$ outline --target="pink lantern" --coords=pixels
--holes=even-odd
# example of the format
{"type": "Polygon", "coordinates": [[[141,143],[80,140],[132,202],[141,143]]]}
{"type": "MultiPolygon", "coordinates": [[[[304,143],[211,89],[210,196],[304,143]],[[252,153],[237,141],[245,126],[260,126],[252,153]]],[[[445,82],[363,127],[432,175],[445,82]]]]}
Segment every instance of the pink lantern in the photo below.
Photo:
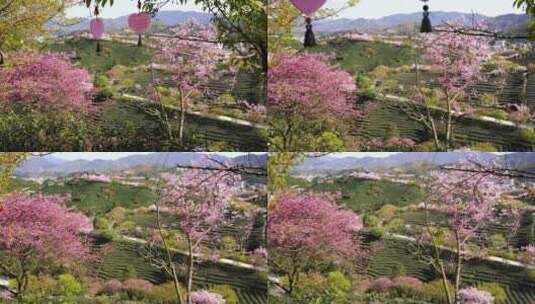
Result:
{"type": "Polygon", "coordinates": [[[302,13],[306,15],[310,15],[317,11],[319,9],[325,4],[326,0],[291,0],[291,1],[295,7],[299,9],[302,13]]]}
{"type": "Polygon", "coordinates": [[[100,18],[94,18],[96,19],[92,19],[90,23],[90,28],[92,35],[94,39],[99,40],[103,37],[104,32],[104,28],[105,28],[103,20],[100,18]]]}
{"type": "Polygon", "coordinates": [[[131,14],[128,19],[129,28],[138,34],[141,34],[145,32],[150,28],[151,24],[151,17],[149,14],[145,13],[134,13],[136,14],[131,14]]]}

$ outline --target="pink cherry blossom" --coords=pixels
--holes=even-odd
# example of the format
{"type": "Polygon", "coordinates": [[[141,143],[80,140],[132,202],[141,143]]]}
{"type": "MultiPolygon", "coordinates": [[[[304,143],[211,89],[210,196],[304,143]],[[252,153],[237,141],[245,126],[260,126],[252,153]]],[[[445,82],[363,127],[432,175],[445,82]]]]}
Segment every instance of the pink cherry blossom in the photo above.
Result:
{"type": "Polygon", "coordinates": [[[67,56],[49,53],[37,54],[25,52],[18,52],[10,56],[10,65],[0,68],[0,103],[25,105],[48,111],[52,110],[85,111],[91,109],[91,102],[90,95],[93,90],[92,78],[86,70],[75,67],[69,62],[67,56]]]}
{"type": "Polygon", "coordinates": [[[226,302],[222,296],[218,294],[209,292],[205,290],[197,290],[199,291],[192,292],[191,295],[191,303],[194,304],[223,304],[226,302]]]}
{"type": "Polygon", "coordinates": [[[30,259],[36,259],[44,262],[50,260],[67,260],[85,258],[89,256],[89,250],[82,234],[89,232],[93,229],[89,219],[82,214],[69,211],[65,206],[65,197],[59,196],[47,196],[41,195],[29,196],[16,194],[3,198],[0,210],[0,251],[24,262],[30,259]]]}
{"type": "Polygon", "coordinates": [[[352,233],[362,229],[363,225],[359,216],[347,209],[337,206],[335,202],[328,197],[312,193],[296,195],[287,193],[281,195],[274,207],[268,213],[268,241],[269,249],[283,253],[300,252],[304,258],[319,258],[329,256],[353,256],[357,254],[358,247],[352,233]]]}
{"type": "Polygon", "coordinates": [[[331,65],[327,62],[331,57],[324,55],[304,53],[305,54],[277,54],[273,60],[274,64],[268,70],[268,103],[272,110],[278,115],[299,115],[310,118],[324,117],[341,118],[345,119],[354,117],[357,113],[350,96],[356,92],[357,88],[350,74],[335,66],[331,65]]]}
{"type": "Polygon", "coordinates": [[[489,292],[483,291],[473,287],[469,287],[471,288],[466,288],[459,290],[459,303],[466,304],[493,304],[495,299],[489,292]]]}

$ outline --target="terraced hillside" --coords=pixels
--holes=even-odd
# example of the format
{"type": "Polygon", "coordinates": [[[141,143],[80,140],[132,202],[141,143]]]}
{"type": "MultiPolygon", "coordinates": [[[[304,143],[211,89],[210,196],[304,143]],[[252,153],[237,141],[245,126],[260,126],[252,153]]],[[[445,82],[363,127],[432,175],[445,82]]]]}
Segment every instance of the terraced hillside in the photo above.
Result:
{"type": "Polygon", "coordinates": [[[145,187],[136,187],[124,185],[115,182],[109,183],[98,182],[83,180],[71,180],[62,185],[58,184],[44,185],[41,190],[44,194],[60,194],[67,193],[71,195],[72,199],[69,205],[75,206],[88,215],[101,215],[106,213],[116,207],[124,207],[130,209],[141,207],[146,207],[153,203],[156,197],[153,191],[145,187]]]}
{"type": "MultiPolygon", "coordinates": [[[[262,304],[267,303],[267,274],[248,269],[238,268],[236,266],[216,264],[209,262],[204,262],[198,267],[194,283],[197,288],[206,288],[215,285],[228,285],[235,289],[239,298],[239,303],[248,304],[262,304]]],[[[162,271],[150,264],[142,255],[143,251],[139,244],[130,242],[121,241],[112,243],[113,249],[102,260],[96,268],[99,276],[103,279],[122,279],[127,267],[134,267],[139,277],[150,281],[156,284],[160,284],[170,280],[162,272],[162,271]]],[[[175,261],[179,262],[184,258],[177,254],[174,257],[175,261]]],[[[97,247],[105,245],[100,243],[97,247]]]]}
{"type": "Polygon", "coordinates": [[[335,180],[333,183],[315,183],[309,184],[309,188],[314,191],[321,192],[330,192],[341,191],[342,197],[338,202],[345,205],[360,214],[377,211],[384,205],[389,204],[401,207],[413,204],[417,204],[421,202],[424,197],[424,192],[415,185],[409,185],[383,180],[378,181],[352,177],[343,177],[335,180]]]}
{"type": "MultiPolygon", "coordinates": [[[[465,263],[462,278],[463,285],[476,285],[485,282],[493,282],[501,284],[505,287],[508,299],[508,303],[515,304],[535,303],[535,281],[528,275],[528,270],[524,268],[506,265],[501,263],[472,259],[469,263],[465,263]]],[[[407,275],[415,276],[424,281],[430,281],[438,278],[437,274],[432,270],[431,266],[424,263],[414,256],[406,242],[402,241],[389,239],[384,242],[384,247],[376,252],[370,260],[368,267],[368,273],[374,277],[398,275],[402,272],[407,275]]]]}
{"type": "MultiPolygon", "coordinates": [[[[128,144],[133,150],[140,151],[141,147],[145,151],[161,150],[166,147],[171,148],[162,130],[161,122],[158,118],[159,109],[157,105],[146,102],[132,101],[125,99],[121,99],[105,108],[106,110],[95,122],[101,124],[105,133],[110,137],[117,136],[128,136],[128,144]]],[[[187,115],[185,127],[185,135],[192,144],[206,148],[215,143],[222,142],[226,143],[227,150],[246,151],[265,151],[267,144],[261,130],[254,127],[237,125],[233,123],[192,115],[187,115]]],[[[174,128],[178,128],[179,124],[178,120],[179,113],[167,108],[171,118],[170,123],[174,128]]],[[[124,150],[125,146],[121,145],[117,150],[124,150]]],[[[110,147],[109,151],[113,151],[113,147],[110,147]]]]}
{"type": "Polygon", "coordinates": [[[326,53],[336,53],[336,63],[346,70],[354,74],[363,72],[366,73],[371,71],[378,66],[381,65],[392,67],[397,67],[405,65],[411,65],[414,61],[414,52],[412,48],[408,46],[396,46],[391,44],[378,42],[353,41],[346,39],[341,38],[328,41],[326,45],[321,45],[314,49],[314,51],[326,53]]]}
{"type": "MultiPolygon", "coordinates": [[[[499,151],[533,151],[535,148],[535,140],[530,134],[534,132],[525,131],[516,127],[501,125],[491,122],[487,122],[468,117],[464,117],[457,120],[454,127],[455,131],[453,140],[455,145],[459,147],[470,146],[480,143],[492,143],[499,151]]],[[[358,121],[360,127],[358,135],[365,139],[388,137],[393,125],[398,129],[401,136],[410,138],[417,142],[422,142],[430,139],[428,133],[421,124],[412,119],[404,112],[400,108],[396,102],[382,101],[376,104],[369,113],[358,121]]]]}
{"type": "MultiPolygon", "coordinates": [[[[266,247],[266,235],[265,237],[266,223],[265,214],[259,214],[256,219],[251,232],[246,242],[246,246],[250,251],[260,247],[266,247]]],[[[129,221],[133,221],[137,226],[147,228],[156,228],[156,214],[153,212],[138,212],[133,215],[126,218],[129,221]]],[[[215,237],[211,239],[220,240],[226,236],[231,236],[231,237],[239,235],[243,233],[242,229],[230,223],[219,229],[211,231],[210,235],[215,237]]],[[[163,226],[176,228],[175,218],[163,213],[162,212],[161,219],[163,226]]],[[[211,240],[203,242],[203,246],[211,248],[221,245],[211,240]]]]}

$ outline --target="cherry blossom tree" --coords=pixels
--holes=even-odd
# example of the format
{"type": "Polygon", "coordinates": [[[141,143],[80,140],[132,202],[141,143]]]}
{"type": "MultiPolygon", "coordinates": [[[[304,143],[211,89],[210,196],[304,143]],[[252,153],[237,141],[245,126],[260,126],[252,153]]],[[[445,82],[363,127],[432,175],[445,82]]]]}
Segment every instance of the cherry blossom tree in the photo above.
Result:
{"type": "Polygon", "coordinates": [[[422,56],[424,61],[429,65],[432,73],[436,75],[435,81],[438,86],[435,90],[421,87],[419,82],[415,96],[416,104],[406,103],[403,108],[411,117],[424,125],[432,134],[437,150],[450,148],[453,135],[453,124],[455,118],[473,112],[467,102],[475,84],[486,77],[481,68],[484,61],[490,58],[489,40],[487,37],[477,36],[454,30],[460,26],[452,24],[453,30],[437,34],[422,34],[418,43],[423,50],[422,56]],[[444,113],[437,111],[432,108],[438,104],[445,111],[444,113]],[[435,116],[440,114],[440,119],[435,116]]]}
{"type": "Polygon", "coordinates": [[[2,198],[2,207],[0,211],[0,259],[0,272],[14,279],[17,284],[12,292],[15,297],[25,292],[28,282],[28,276],[49,266],[59,264],[66,265],[91,258],[87,244],[83,234],[90,232],[92,228],[90,221],[86,216],[70,211],[64,206],[69,197],[61,196],[46,196],[42,195],[28,196],[20,194],[14,194],[2,198]]]}
{"type": "MultiPolygon", "coordinates": [[[[167,176],[160,194],[160,198],[157,203],[159,239],[168,253],[166,267],[170,269],[175,281],[175,287],[178,288],[178,282],[175,268],[173,262],[169,257],[169,251],[164,228],[160,221],[160,210],[172,215],[176,220],[176,224],[185,237],[187,244],[187,296],[186,303],[192,304],[191,296],[192,292],[195,262],[202,257],[201,248],[201,243],[211,238],[212,233],[227,222],[226,214],[230,211],[230,201],[241,186],[241,175],[223,170],[197,169],[185,169],[180,174],[167,176]]],[[[210,168],[219,166],[218,162],[213,164],[208,161],[198,167],[210,168]]],[[[177,297],[181,300],[181,297],[177,288],[177,297]]]]}
{"type": "Polygon", "coordinates": [[[332,196],[325,194],[319,194],[309,193],[299,194],[281,193],[276,202],[268,213],[268,245],[270,249],[270,261],[274,271],[285,275],[288,279],[288,285],[282,287],[288,294],[292,293],[294,288],[298,282],[300,273],[318,266],[321,262],[329,262],[338,263],[346,258],[353,259],[363,253],[359,248],[359,243],[354,234],[363,227],[362,221],[358,215],[347,209],[337,206],[332,196]]]}
{"type": "MultiPolygon", "coordinates": [[[[442,277],[444,290],[449,304],[458,303],[461,280],[463,260],[485,254],[484,250],[470,242],[477,238],[485,239],[483,226],[489,223],[495,222],[504,217],[518,216],[516,210],[508,208],[501,203],[506,202],[505,193],[511,189],[511,185],[508,180],[494,175],[460,171],[448,171],[440,170],[432,173],[432,180],[429,186],[430,195],[425,203],[426,222],[419,241],[421,247],[417,254],[434,267],[442,277]],[[453,291],[449,290],[447,282],[446,266],[444,258],[446,252],[453,252],[454,258],[454,266],[455,282],[453,291]],[[429,220],[429,212],[437,212],[445,215],[443,220],[438,222],[429,220]],[[446,240],[446,244],[442,240],[446,240]]],[[[464,166],[471,166],[468,162],[464,166]]]]}
{"type": "Polygon", "coordinates": [[[274,134],[272,142],[276,150],[288,151],[315,150],[322,148],[320,143],[313,142],[327,131],[332,131],[352,121],[358,114],[351,100],[351,95],[356,93],[357,87],[350,74],[327,62],[332,58],[326,55],[304,53],[299,55],[291,54],[279,54],[274,56],[272,65],[268,71],[268,104],[272,118],[272,130],[274,134]],[[307,143],[307,139],[313,141],[307,143]]]}
{"type": "Polygon", "coordinates": [[[9,64],[0,69],[0,105],[16,105],[44,111],[88,111],[91,107],[91,100],[90,95],[93,89],[92,77],[86,70],[75,67],[69,62],[66,54],[61,55],[48,53],[39,54],[24,52],[18,52],[12,56],[9,64]]]}
{"type": "MultiPolygon", "coordinates": [[[[157,57],[164,62],[164,68],[172,73],[172,80],[176,85],[178,92],[178,103],[181,112],[179,130],[179,140],[182,145],[183,142],[185,120],[189,105],[195,96],[202,96],[208,89],[207,83],[211,79],[217,79],[219,75],[217,70],[218,64],[223,62],[229,58],[229,52],[216,44],[209,42],[215,40],[217,34],[211,26],[204,26],[194,21],[189,21],[176,28],[171,29],[171,36],[184,37],[193,37],[193,39],[159,38],[161,49],[157,57]]],[[[227,72],[236,72],[231,66],[227,72]]],[[[156,92],[156,99],[160,100],[160,95],[156,92]]],[[[172,139],[172,135],[168,129],[169,135],[172,139]]],[[[154,84],[158,86],[158,81],[154,84]]]]}

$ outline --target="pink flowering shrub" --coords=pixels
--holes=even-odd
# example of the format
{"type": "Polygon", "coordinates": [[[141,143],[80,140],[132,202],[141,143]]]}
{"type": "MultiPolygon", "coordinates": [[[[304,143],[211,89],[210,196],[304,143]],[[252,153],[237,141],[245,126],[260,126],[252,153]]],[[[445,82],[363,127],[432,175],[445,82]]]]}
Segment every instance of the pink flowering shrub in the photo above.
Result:
{"type": "Polygon", "coordinates": [[[473,287],[469,287],[471,288],[466,288],[459,290],[459,303],[464,304],[493,304],[495,299],[489,292],[479,290],[473,287]]]}
{"type": "Polygon", "coordinates": [[[351,128],[355,127],[356,118],[360,115],[353,102],[356,98],[357,87],[351,75],[338,67],[328,63],[329,57],[325,55],[304,53],[305,54],[279,54],[274,56],[272,65],[268,71],[268,104],[272,134],[270,138],[272,149],[276,151],[341,151],[348,142],[345,138],[351,128]]]}
{"type": "Polygon", "coordinates": [[[305,53],[300,55],[290,54],[279,54],[274,59],[275,64],[268,70],[268,103],[275,115],[300,115],[307,118],[329,117],[336,118],[353,118],[357,113],[349,97],[358,90],[350,74],[328,63],[329,56],[305,53]]]}
{"type": "Polygon", "coordinates": [[[123,282],[123,288],[126,289],[141,290],[146,291],[150,290],[153,286],[154,285],[150,282],[146,280],[140,279],[128,279],[123,282]]]}
{"type": "Polygon", "coordinates": [[[123,285],[119,280],[113,279],[105,282],[100,292],[101,293],[109,295],[112,295],[121,291],[122,291],[123,287],[123,285]]]}
{"type": "Polygon", "coordinates": [[[43,111],[55,111],[59,110],[76,111],[88,111],[92,105],[90,96],[93,90],[93,83],[91,75],[85,70],[76,67],[71,64],[66,56],[49,53],[39,54],[24,52],[17,52],[10,57],[10,65],[0,68],[0,104],[9,105],[13,104],[27,106],[43,111]]]}
{"type": "Polygon", "coordinates": [[[521,253],[521,257],[523,257],[523,261],[527,263],[535,263],[535,245],[529,245],[524,247],[523,246],[521,253]]]}
{"type": "Polygon", "coordinates": [[[416,142],[410,138],[396,137],[391,137],[390,139],[384,140],[380,138],[373,138],[365,143],[364,142],[365,146],[363,150],[370,151],[393,151],[400,152],[398,151],[408,152],[413,151],[416,147],[416,142]]]}
{"type": "Polygon", "coordinates": [[[246,112],[247,119],[253,122],[260,123],[264,122],[267,116],[267,110],[265,106],[260,104],[253,104],[246,101],[242,101],[241,103],[244,107],[246,112]]]}
{"type": "Polygon", "coordinates": [[[60,260],[76,258],[86,258],[89,254],[89,250],[81,234],[92,231],[92,226],[89,219],[83,215],[69,211],[65,206],[65,197],[59,196],[46,196],[42,195],[28,196],[16,194],[3,198],[0,209],[0,251],[14,258],[29,262],[30,259],[45,260],[60,260]]]}
{"type": "Polygon", "coordinates": [[[199,291],[192,292],[190,296],[192,304],[223,304],[226,302],[222,296],[218,294],[209,292],[205,290],[197,290],[199,291]]]}
{"type": "Polygon", "coordinates": [[[395,286],[393,282],[388,278],[382,277],[375,280],[369,285],[368,290],[383,291],[385,291],[394,287],[395,286]]]}
{"type": "Polygon", "coordinates": [[[299,272],[309,271],[315,267],[319,267],[323,263],[333,262],[338,264],[351,260],[351,262],[358,258],[363,257],[366,252],[361,248],[359,240],[354,234],[364,227],[361,218],[350,210],[337,205],[335,201],[329,196],[312,193],[297,194],[281,193],[268,214],[268,236],[269,256],[275,271],[286,275],[290,286],[286,286],[290,291],[299,281],[299,272]]]}
{"type": "Polygon", "coordinates": [[[394,278],[392,282],[395,286],[400,287],[409,288],[417,290],[423,287],[423,282],[418,279],[418,278],[410,276],[401,276],[394,278]]]}
{"type": "Polygon", "coordinates": [[[30,275],[37,273],[44,267],[59,266],[67,266],[73,263],[87,261],[92,259],[87,242],[83,234],[90,232],[92,228],[90,221],[86,216],[68,210],[65,205],[66,196],[48,196],[40,195],[28,196],[20,194],[13,194],[0,198],[0,264],[4,265],[4,269],[17,279],[17,293],[22,294],[27,285],[21,282],[27,282],[30,275]],[[16,265],[25,265],[21,267],[16,265]]]}
{"type": "Polygon", "coordinates": [[[510,112],[508,116],[508,119],[516,123],[520,124],[528,122],[531,117],[530,108],[525,105],[519,105],[517,111],[510,112]]]}
{"type": "Polygon", "coordinates": [[[327,256],[353,256],[357,249],[353,233],[361,229],[363,225],[361,218],[350,210],[337,206],[336,202],[325,196],[313,193],[295,195],[286,193],[281,195],[274,207],[268,213],[268,242],[273,251],[293,252],[298,251],[303,254],[303,258],[319,258],[327,256]]]}

